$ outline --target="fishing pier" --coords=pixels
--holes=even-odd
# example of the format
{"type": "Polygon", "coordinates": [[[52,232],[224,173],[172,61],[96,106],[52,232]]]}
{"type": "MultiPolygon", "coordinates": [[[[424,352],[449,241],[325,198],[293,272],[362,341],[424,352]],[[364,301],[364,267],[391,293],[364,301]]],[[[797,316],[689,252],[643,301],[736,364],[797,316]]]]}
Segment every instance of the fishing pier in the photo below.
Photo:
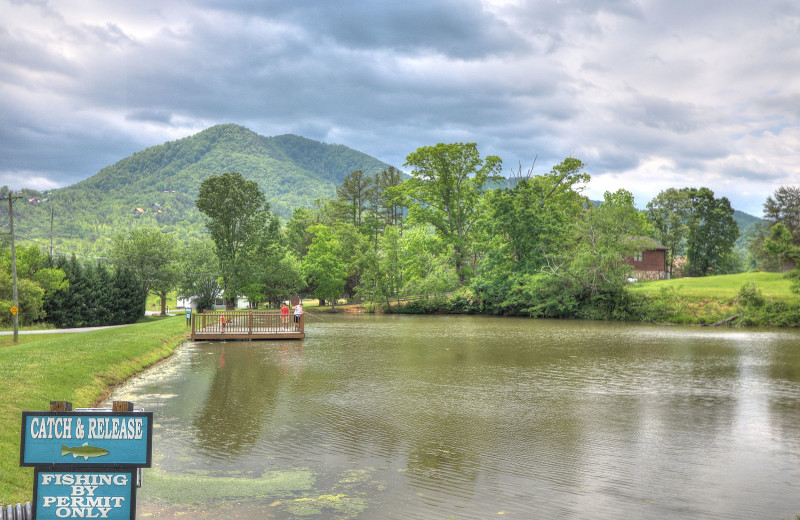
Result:
{"type": "Polygon", "coordinates": [[[226,310],[191,314],[191,339],[196,340],[267,340],[304,339],[305,335],[304,330],[305,314],[299,315],[299,321],[295,323],[295,317],[292,312],[288,315],[282,315],[280,311],[240,310],[226,310]]]}

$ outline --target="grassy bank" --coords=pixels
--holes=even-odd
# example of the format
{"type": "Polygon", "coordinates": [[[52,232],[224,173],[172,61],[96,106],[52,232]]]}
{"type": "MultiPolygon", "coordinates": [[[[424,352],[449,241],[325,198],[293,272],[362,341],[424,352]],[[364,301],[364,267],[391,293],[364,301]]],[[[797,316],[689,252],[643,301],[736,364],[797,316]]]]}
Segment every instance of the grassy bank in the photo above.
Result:
{"type": "MultiPolygon", "coordinates": [[[[800,327],[800,295],[791,292],[792,281],[779,273],[740,273],[740,274],[678,279],[636,283],[628,285],[624,297],[618,297],[616,306],[609,305],[605,308],[594,309],[594,319],[602,319],[704,325],[723,323],[735,326],[754,327],[800,327]]],[[[526,309],[499,309],[495,307],[486,307],[470,289],[462,289],[453,295],[409,300],[396,307],[392,301],[392,311],[414,314],[447,313],[491,313],[528,316],[526,309]]],[[[571,315],[554,317],[586,318],[586,309],[578,306],[571,315]]],[[[525,304],[532,306],[537,303],[538,294],[531,292],[525,304]]],[[[368,303],[363,305],[365,312],[372,312],[368,303]]],[[[383,305],[372,305],[372,309],[381,308],[383,305]]]]}
{"type": "Polygon", "coordinates": [[[635,293],[645,294],[651,296],[658,296],[662,289],[674,291],[683,299],[697,301],[715,299],[720,300],[737,298],[739,291],[744,284],[753,283],[760,289],[765,297],[776,300],[787,301],[800,298],[790,290],[791,281],[780,273],[753,272],[736,274],[690,278],[677,278],[677,279],[635,283],[630,286],[631,290],[635,293]]]}
{"type": "Polygon", "coordinates": [[[0,504],[32,501],[33,468],[19,468],[21,414],[23,410],[39,411],[48,410],[50,400],[71,401],[75,407],[91,407],[101,401],[113,387],[147,367],[170,355],[187,334],[184,318],[151,318],[130,326],[71,334],[24,336],[24,340],[15,345],[4,338],[0,345],[0,365],[2,372],[0,381],[0,504]]]}
{"type": "Polygon", "coordinates": [[[740,274],[678,279],[636,283],[629,286],[633,294],[644,298],[644,318],[675,323],[711,324],[736,317],[731,323],[744,326],[800,327],[800,296],[791,292],[791,281],[780,273],[740,273],[740,274]]]}

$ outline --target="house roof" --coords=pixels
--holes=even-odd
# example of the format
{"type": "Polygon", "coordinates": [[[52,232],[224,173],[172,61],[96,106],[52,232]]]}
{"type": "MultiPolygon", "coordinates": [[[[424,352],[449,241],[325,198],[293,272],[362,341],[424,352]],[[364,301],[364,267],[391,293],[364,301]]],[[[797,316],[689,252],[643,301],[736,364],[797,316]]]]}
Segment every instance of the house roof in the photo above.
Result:
{"type": "Polygon", "coordinates": [[[635,240],[647,241],[649,250],[668,250],[669,248],[660,243],[654,239],[650,237],[644,236],[637,236],[635,237],[631,237],[635,240]]]}

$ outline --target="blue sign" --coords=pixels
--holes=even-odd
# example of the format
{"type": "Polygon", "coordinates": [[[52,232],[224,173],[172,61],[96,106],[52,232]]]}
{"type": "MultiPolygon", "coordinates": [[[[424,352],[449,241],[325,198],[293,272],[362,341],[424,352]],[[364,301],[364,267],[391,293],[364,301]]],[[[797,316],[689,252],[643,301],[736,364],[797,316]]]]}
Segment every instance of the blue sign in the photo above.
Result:
{"type": "Polygon", "coordinates": [[[23,412],[20,466],[74,466],[83,465],[97,467],[150,467],[152,456],[152,412],[23,412]]]}
{"type": "Polygon", "coordinates": [[[35,468],[33,515],[38,520],[45,520],[69,518],[100,518],[116,520],[134,520],[135,514],[136,470],[116,471],[91,470],[85,471],[80,468],[73,470],[44,470],[35,468]]]}

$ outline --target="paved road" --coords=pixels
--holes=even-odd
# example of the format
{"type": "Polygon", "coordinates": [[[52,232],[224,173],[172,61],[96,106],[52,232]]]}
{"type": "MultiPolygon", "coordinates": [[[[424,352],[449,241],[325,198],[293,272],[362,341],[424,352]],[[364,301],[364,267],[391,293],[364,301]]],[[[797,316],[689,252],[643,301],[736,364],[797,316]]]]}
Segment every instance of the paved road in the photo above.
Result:
{"type": "MultiPolygon", "coordinates": [[[[117,325],[115,326],[86,327],[63,329],[53,329],[31,330],[18,331],[18,335],[38,334],[73,333],[84,332],[109,328],[122,327],[127,325],[117,325]]],[[[0,336],[13,335],[13,331],[0,331],[0,336]]]]}
{"type": "MultiPolygon", "coordinates": [[[[124,327],[128,325],[118,325],[114,326],[83,327],[76,328],[62,329],[53,329],[31,330],[19,331],[18,334],[21,335],[35,334],[76,333],[111,328],[124,327]]],[[[11,331],[0,331],[0,336],[13,335],[13,330],[11,331]]],[[[148,315],[152,314],[149,310],[144,313],[148,315]]],[[[172,316],[172,314],[167,314],[168,316],[172,316]]]]}

